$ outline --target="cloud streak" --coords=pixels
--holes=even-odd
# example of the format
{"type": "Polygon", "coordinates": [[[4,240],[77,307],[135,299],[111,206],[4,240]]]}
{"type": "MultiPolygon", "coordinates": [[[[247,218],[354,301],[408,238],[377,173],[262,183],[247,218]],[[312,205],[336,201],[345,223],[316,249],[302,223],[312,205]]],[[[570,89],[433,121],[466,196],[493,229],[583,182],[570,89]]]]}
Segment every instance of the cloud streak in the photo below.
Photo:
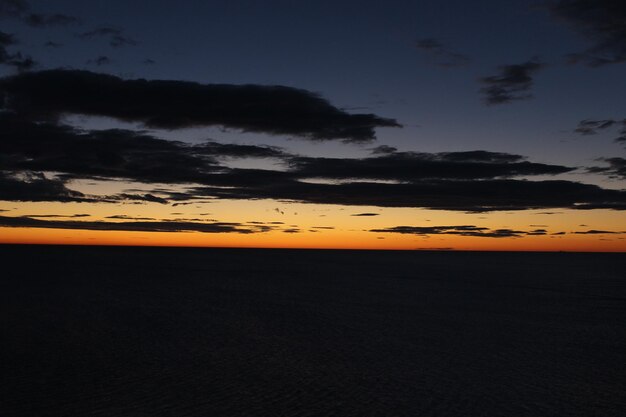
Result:
{"type": "Polygon", "coordinates": [[[47,220],[42,220],[30,217],[18,217],[0,216],[0,227],[35,228],[65,229],[76,230],[109,231],[148,232],[188,232],[211,233],[230,233],[247,234],[267,232],[271,229],[267,226],[245,226],[239,223],[229,223],[217,222],[207,223],[176,221],[126,221],[122,222],[100,221],[47,220]]]}
{"type": "Polygon", "coordinates": [[[471,225],[460,225],[456,226],[429,226],[425,227],[417,226],[398,226],[380,229],[371,229],[370,232],[377,233],[385,233],[406,234],[422,236],[439,235],[450,235],[476,237],[489,238],[501,238],[522,237],[531,235],[545,235],[548,233],[543,229],[539,229],[531,231],[523,231],[511,229],[490,229],[486,227],[482,227],[471,225]]]}

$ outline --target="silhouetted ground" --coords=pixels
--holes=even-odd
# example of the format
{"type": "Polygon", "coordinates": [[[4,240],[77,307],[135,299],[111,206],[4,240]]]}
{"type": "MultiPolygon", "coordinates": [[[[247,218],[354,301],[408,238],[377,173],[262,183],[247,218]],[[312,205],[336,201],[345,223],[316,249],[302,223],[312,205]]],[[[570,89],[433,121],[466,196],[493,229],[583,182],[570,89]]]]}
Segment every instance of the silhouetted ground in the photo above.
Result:
{"type": "Polygon", "coordinates": [[[240,417],[281,416],[626,416],[626,255],[620,254],[408,252],[208,249],[0,246],[1,275],[0,413],[1,417],[88,416],[236,416],[240,417]]]}

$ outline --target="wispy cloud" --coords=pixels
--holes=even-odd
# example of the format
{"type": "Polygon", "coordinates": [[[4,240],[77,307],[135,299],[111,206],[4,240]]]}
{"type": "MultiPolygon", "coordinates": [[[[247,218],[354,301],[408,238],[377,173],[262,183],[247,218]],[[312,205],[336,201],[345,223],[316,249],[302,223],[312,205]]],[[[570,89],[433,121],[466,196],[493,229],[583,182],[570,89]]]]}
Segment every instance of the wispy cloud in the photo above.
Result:
{"type": "Polygon", "coordinates": [[[515,101],[528,99],[532,97],[530,91],[534,82],[533,76],[546,65],[535,60],[531,60],[521,64],[506,65],[500,67],[500,74],[481,78],[480,81],[484,86],[480,91],[484,96],[485,103],[489,105],[495,105],[509,103],[515,101]]]}
{"type": "Polygon", "coordinates": [[[620,119],[609,119],[593,120],[588,119],[580,121],[574,132],[583,135],[595,135],[603,131],[617,128],[618,135],[614,140],[617,142],[626,144],[626,119],[618,120],[620,119]]]}
{"type": "Polygon", "coordinates": [[[124,34],[122,29],[111,27],[100,27],[95,29],[78,34],[77,37],[84,40],[88,40],[100,38],[104,38],[108,40],[110,46],[115,47],[132,46],[137,45],[137,41],[130,37],[124,34]]]}
{"type": "Polygon", "coordinates": [[[466,66],[471,62],[470,58],[466,55],[455,52],[438,40],[433,38],[425,38],[417,41],[416,44],[416,48],[426,54],[429,55],[436,65],[441,67],[448,68],[466,66]]]}

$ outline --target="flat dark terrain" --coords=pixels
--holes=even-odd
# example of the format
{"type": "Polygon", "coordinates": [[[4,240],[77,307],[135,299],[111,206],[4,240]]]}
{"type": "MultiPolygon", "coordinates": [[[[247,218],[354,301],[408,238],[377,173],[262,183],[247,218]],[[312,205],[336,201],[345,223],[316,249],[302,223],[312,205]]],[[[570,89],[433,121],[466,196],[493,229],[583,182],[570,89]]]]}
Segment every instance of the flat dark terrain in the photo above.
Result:
{"type": "Polygon", "coordinates": [[[239,416],[463,416],[471,417],[626,416],[626,254],[403,252],[11,246],[0,246],[0,417],[89,416],[239,416]]]}

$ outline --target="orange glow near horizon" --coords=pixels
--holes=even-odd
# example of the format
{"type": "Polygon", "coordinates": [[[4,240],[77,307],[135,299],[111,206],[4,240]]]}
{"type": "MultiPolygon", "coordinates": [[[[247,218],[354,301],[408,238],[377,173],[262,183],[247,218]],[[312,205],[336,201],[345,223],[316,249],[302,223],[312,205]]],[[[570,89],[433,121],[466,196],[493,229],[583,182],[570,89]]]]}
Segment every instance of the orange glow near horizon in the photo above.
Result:
{"type": "Polygon", "coordinates": [[[385,234],[384,238],[367,232],[345,233],[329,231],[312,233],[286,234],[282,232],[259,233],[252,235],[232,233],[98,231],[80,230],[23,228],[0,228],[0,244],[44,244],[140,246],[209,247],[253,248],[351,249],[388,250],[458,250],[491,251],[564,251],[587,252],[626,252],[626,240],[602,240],[597,236],[577,236],[573,238],[566,238],[551,236],[533,236],[521,238],[495,238],[452,236],[421,237],[423,236],[385,234]]]}
{"type": "Polygon", "coordinates": [[[583,211],[569,210],[472,213],[412,209],[321,205],[278,202],[269,200],[235,201],[226,200],[179,206],[157,204],[123,205],[72,203],[11,203],[0,208],[4,210],[0,215],[4,217],[29,217],[49,221],[79,221],[122,223],[140,218],[148,218],[152,221],[188,221],[196,224],[235,223],[244,228],[257,224],[271,225],[273,230],[241,233],[110,231],[54,228],[17,227],[0,227],[0,244],[47,244],[204,247],[344,249],[407,250],[540,251],[626,252],[626,224],[621,212],[609,210],[583,211]],[[472,225],[492,230],[507,229],[528,232],[543,228],[547,234],[516,237],[483,237],[442,234],[421,235],[371,231],[403,226],[418,227],[451,226],[472,225]],[[580,234],[590,230],[609,231],[614,233],[580,234]],[[298,233],[285,233],[291,229],[297,229],[298,233]],[[375,214],[370,216],[357,216],[364,213],[375,214]],[[51,214],[56,217],[52,218],[41,217],[51,214]],[[82,218],[71,217],[82,213],[82,218]],[[120,214],[129,219],[119,219],[120,214]]]}

